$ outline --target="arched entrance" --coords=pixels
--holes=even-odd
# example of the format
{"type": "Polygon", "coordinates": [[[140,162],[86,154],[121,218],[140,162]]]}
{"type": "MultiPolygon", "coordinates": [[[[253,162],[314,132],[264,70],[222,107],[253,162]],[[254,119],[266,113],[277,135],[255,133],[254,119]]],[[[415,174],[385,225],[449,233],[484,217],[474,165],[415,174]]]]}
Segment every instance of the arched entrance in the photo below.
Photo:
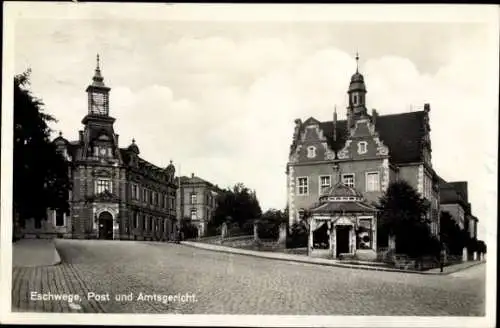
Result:
{"type": "Polygon", "coordinates": [[[99,225],[99,239],[113,240],[113,217],[109,212],[105,211],[100,214],[98,219],[99,225]]]}

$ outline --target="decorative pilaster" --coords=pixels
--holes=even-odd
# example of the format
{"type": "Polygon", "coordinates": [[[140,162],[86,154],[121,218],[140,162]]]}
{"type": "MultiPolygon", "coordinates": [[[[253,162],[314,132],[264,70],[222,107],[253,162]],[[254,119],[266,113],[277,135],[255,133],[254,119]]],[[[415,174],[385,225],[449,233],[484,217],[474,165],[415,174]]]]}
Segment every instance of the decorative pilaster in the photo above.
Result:
{"type": "Polygon", "coordinates": [[[382,190],[384,193],[387,189],[389,185],[390,177],[389,166],[389,162],[388,158],[384,158],[382,164],[382,179],[381,184],[382,190]]]}
{"type": "Polygon", "coordinates": [[[291,227],[295,222],[296,218],[295,199],[295,179],[294,168],[293,166],[289,166],[288,181],[288,193],[289,215],[289,226],[291,227]]]}
{"type": "Polygon", "coordinates": [[[308,256],[310,256],[312,255],[313,243],[313,234],[314,218],[310,218],[309,229],[308,246],[308,256]]]}
{"type": "Polygon", "coordinates": [[[423,165],[419,165],[418,169],[417,178],[417,190],[422,196],[424,193],[424,169],[423,165]]]}

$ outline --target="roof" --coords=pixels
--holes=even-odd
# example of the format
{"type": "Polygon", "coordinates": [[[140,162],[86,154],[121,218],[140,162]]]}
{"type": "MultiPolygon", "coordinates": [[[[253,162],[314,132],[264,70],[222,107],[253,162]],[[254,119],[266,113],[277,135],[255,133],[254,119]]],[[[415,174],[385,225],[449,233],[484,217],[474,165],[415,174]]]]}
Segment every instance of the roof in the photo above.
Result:
{"type": "Polygon", "coordinates": [[[207,184],[211,186],[213,186],[213,184],[199,177],[195,176],[188,177],[186,176],[181,176],[180,178],[180,182],[183,184],[207,184]]]}
{"type": "Polygon", "coordinates": [[[363,202],[341,201],[340,202],[334,201],[330,201],[319,205],[315,207],[310,210],[311,213],[320,214],[328,214],[334,212],[375,212],[376,208],[370,205],[363,202]]]}
{"type": "MultiPolygon", "coordinates": [[[[389,154],[392,162],[398,164],[417,162],[421,161],[421,156],[422,140],[424,136],[425,116],[425,111],[418,111],[414,112],[386,115],[377,115],[375,122],[375,128],[378,133],[380,138],[389,149],[389,154]]],[[[321,122],[320,127],[323,131],[332,150],[336,152],[343,148],[348,137],[347,124],[347,120],[338,120],[336,126],[336,140],[333,139],[333,121],[321,122]]]]}
{"type": "Polygon", "coordinates": [[[363,196],[357,190],[342,183],[338,183],[336,184],[330,188],[328,190],[321,198],[328,197],[351,197],[362,198],[363,196]]]}

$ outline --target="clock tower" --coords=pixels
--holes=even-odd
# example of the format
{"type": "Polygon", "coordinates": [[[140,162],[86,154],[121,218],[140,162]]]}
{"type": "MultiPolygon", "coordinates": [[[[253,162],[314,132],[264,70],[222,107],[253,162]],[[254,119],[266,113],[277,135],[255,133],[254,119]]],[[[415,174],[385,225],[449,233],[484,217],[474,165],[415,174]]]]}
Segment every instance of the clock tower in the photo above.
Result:
{"type": "Polygon", "coordinates": [[[103,81],[104,80],[101,74],[100,66],[100,62],[99,55],[97,55],[97,63],[93,80],[92,84],[87,87],[86,91],[88,95],[88,115],[97,116],[109,116],[109,94],[110,88],[105,85],[103,81]]]}
{"type": "Polygon", "coordinates": [[[82,121],[85,127],[81,134],[82,142],[85,146],[82,150],[83,159],[92,160],[99,159],[99,161],[112,162],[121,162],[120,158],[120,154],[118,150],[118,135],[115,134],[113,126],[115,119],[109,115],[109,96],[110,88],[105,85],[103,77],[101,73],[99,55],[97,55],[97,63],[92,82],[86,89],[88,100],[88,112],[82,121]]]}

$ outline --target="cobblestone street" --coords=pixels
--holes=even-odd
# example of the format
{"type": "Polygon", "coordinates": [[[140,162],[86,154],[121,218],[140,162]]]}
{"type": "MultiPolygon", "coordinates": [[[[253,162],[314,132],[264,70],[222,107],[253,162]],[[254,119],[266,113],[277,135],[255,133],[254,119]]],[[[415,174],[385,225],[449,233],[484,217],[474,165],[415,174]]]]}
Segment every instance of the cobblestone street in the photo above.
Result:
{"type": "Polygon", "coordinates": [[[436,276],[389,272],[370,271],[295,263],[208,251],[181,245],[149,242],[120,241],[58,240],[57,245],[62,261],[61,265],[49,267],[25,268],[13,268],[12,311],[138,313],[229,314],[368,315],[484,316],[485,276],[484,264],[450,275],[436,276]],[[115,295],[131,293],[135,300],[141,294],[181,295],[195,294],[195,300],[162,302],[153,300],[115,301],[115,295]],[[30,300],[34,292],[41,293],[80,295],[81,301],[42,301],[30,300]],[[87,298],[88,293],[102,295],[100,300],[87,298]]]}

